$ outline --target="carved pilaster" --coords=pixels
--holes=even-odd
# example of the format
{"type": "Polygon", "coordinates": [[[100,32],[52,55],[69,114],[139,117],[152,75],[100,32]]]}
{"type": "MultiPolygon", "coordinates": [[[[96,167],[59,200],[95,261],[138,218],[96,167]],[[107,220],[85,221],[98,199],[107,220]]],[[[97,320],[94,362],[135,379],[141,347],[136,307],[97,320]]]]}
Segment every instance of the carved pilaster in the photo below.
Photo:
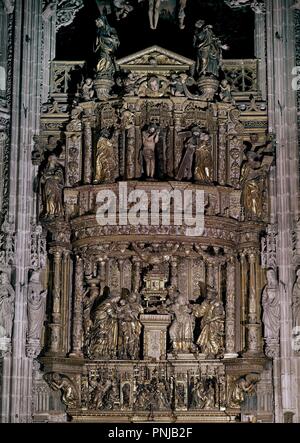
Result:
{"type": "Polygon", "coordinates": [[[84,184],[88,184],[92,182],[92,133],[91,124],[89,120],[85,120],[84,123],[84,172],[83,176],[84,184]]]}
{"type": "Polygon", "coordinates": [[[50,342],[49,351],[54,353],[58,353],[60,349],[61,339],[61,271],[62,249],[59,247],[55,246],[50,249],[50,253],[53,257],[53,275],[52,298],[52,321],[50,325],[50,342]]]}
{"type": "Polygon", "coordinates": [[[178,260],[177,256],[172,256],[170,261],[171,265],[171,286],[174,288],[178,288],[178,260]]]}
{"type": "Polygon", "coordinates": [[[141,269],[141,260],[137,257],[133,257],[133,259],[132,259],[134,267],[133,268],[133,292],[135,293],[139,293],[141,285],[141,279],[140,275],[141,269]]]}
{"type": "Polygon", "coordinates": [[[245,355],[253,356],[262,354],[261,322],[260,322],[258,309],[257,294],[257,254],[256,250],[252,249],[248,251],[249,269],[249,294],[248,309],[247,338],[246,347],[247,351],[245,355]]]}
{"type": "Polygon", "coordinates": [[[234,257],[230,257],[227,263],[226,278],[226,286],[227,284],[226,293],[226,319],[225,330],[226,346],[225,348],[226,352],[225,357],[237,357],[235,344],[236,332],[235,328],[236,320],[235,315],[236,309],[235,305],[236,283],[236,263],[234,257]]]}
{"type": "Polygon", "coordinates": [[[72,351],[70,356],[75,357],[81,358],[83,356],[82,349],[82,336],[83,332],[82,328],[83,310],[82,298],[83,294],[83,283],[84,273],[83,262],[82,258],[78,255],[76,255],[75,268],[75,283],[73,305],[73,319],[72,342],[72,351]]]}

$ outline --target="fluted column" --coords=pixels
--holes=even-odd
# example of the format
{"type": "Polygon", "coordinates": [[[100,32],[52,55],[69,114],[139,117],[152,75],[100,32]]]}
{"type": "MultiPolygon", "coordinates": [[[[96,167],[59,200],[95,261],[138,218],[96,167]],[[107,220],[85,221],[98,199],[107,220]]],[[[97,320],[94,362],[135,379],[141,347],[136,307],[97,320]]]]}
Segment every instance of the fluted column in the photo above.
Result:
{"type": "Polygon", "coordinates": [[[236,263],[235,259],[232,255],[227,262],[226,277],[226,312],[225,335],[225,358],[230,358],[237,357],[236,348],[236,308],[235,304],[236,294],[236,263]]]}
{"type": "Polygon", "coordinates": [[[75,268],[75,286],[74,290],[73,311],[73,318],[72,341],[72,351],[70,356],[75,357],[81,358],[83,355],[82,351],[83,317],[83,308],[82,304],[83,290],[83,277],[84,275],[83,262],[82,258],[78,255],[76,255],[75,268]]]}
{"type": "Polygon", "coordinates": [[[61,337],[61,290],[62,282],[61,275],[62,249],[59,247],[54,247],[50,249],[50,253],[53,257],[53,276],[52,299],[52,321],[50,325],[51,334],[50,335],[50,342],[49,351],[52,353],[57,353],[60,351],[61,337]]]}

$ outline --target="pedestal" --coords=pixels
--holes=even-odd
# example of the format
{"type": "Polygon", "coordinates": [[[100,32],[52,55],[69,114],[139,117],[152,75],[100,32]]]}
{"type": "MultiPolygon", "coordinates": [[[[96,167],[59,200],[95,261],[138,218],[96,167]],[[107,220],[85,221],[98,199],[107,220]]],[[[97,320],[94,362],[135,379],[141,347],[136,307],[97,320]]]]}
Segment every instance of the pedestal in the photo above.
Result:
{"type": "Polygon", "coordinates": [[[157,360],[162,359],[166,359],[166,349],[167,333],[167,329],[171,322],[171,315],[158,315],[144,314],[146,315],[141,315],[140,320],[144,327],[144,336],[143,347],[144,359],[148,358],[157,360]]]}

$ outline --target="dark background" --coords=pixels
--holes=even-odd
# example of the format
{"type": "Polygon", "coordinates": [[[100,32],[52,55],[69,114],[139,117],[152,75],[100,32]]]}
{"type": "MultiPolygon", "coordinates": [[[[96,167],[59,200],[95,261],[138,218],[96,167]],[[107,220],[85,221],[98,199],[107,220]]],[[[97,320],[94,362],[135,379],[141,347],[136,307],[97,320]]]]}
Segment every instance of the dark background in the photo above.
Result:
{"type": "MultiPolygon", "coordinates": [[[[117,59],[153,45],[158,45],[190,58],[194,59],[193,40],[194,25],[197,20],[204,19],[207,24],[213,25],[215,34],[225,43],[229,45],[230,49],[224,53],[224,58],[254,58],[254,14],[249,7],[235,10],[226,5],[223,0],[188,0],[186,9],[185,30],[180,30],[175,17],[166,12],[161,13],[157,29],[152,31],[149,27],[148,14],[148,1],[137,4],[134,11],[129,14],[127,18],[116,21],[113,14],[108,15],[110,25],[116,28],[121,42],[117,55],[117,59]]],[[[61,28],[57,35],[57,60],[86,60],[90,67],[95,65],[93,50],[96,34],[95,19],[100,15],[96,0],[86,0],[85,5],[77,14],[73,23],[67,27],[61,28]]],[[[162,11],[164,3],[160,4],[162,11]]],[[[101,0],[97,1],[101,5],[101,0]]]]}

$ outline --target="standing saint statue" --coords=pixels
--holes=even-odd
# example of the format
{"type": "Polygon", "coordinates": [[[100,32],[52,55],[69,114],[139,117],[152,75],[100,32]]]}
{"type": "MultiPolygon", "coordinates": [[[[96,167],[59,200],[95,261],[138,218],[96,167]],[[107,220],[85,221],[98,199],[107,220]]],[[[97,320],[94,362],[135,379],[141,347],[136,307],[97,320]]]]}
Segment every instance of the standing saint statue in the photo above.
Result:
{"type": "Polygon", "coordinates": [[[207,287],[207,296],[201,305],[195,305],[193,308],[193,313],[195,317],[202,318],[201,323],[201,331],[196,344],[200,347],[202,353],[210,357],[214,357],[222,355],[224,348],[224,328],[225,314],[223,304],[217,300],[217,294],[214,288],[207,287]]]}
{"type": "Polygon", "coordinates": [[[144,312],[142,306],[138,303],[137,298],[135,294],[128,295],[128,299],[124,299],[120,300],[120,308],[118,308],[119,328],[118,347],[118,351],[120,358],[127,359],[137,359],[139,355],[140,347],[140,337],[142,326],[139,319],[139,315],[144,312]]]}
{"type": "Polygon", "coordinates": [[[142,158],[144,159],[146,166],[146,174],[148,178],[153,178],[155,173],[155,147],[159,140],[159,130],[155,124],[150,124],[147,130],[143,131],[142,136],[143,143],[142,152],[142,158]]]}
{"type": "Polygon", "coordinates": [[[194,126],[190,131],[183,131],[179,134],[188,134],[188,138],[185,142],[185,152],[182,159],[176,176],[176,180],[180,180],[184,179],[191,180],[193,175],[193,162],[195,151],[199,144],[201,132],[201,130],[198,126],[194,126]]]}
{"type": "Polygon", "coordinates": [[[115,54],[120,44],[120,42],[116,30],[108,24],[107,17],[103,15],[96,20],[97,31],[97,35],[95,51],[98,59],[97,68],[97,78],[103,78],[113,80],[114,75],[116,71],[115,58],[115,54]]]}
{"type": "Polygon", "coordinates": [[[42,290],[42,286],[39,279],[39,272],[34,271],[30,278],[28,289],[27,304],[28,327],[27,332],[27,338],[28,344],[33,345],[32,351],[37,355],[40,350],[40,342],[41,336],[44,320],[45,314],[46,302],[47,290],[42,290]]]}
{"type": "Polygon", "coordinates": [[[10,283],[8,274],[6,272],[0,271],[0,338],[11,338],[12,334],[12,330],[14,315],[14,309],[15,293],[13,288],[10,283]]]}
{"type": "Polygon", "coordinates": [[[118,329],[118,303],[121,297],[117,296],[114,296],[110,294],[108,298],[94,308],[92,308],[91,314],[92,326],[90,327],[88,341],[88,356],[91,358],[115,358],[117,351],[119,330],[118,329]]]}
{"type": "Polygon", "coordinates": [[[212,76],[218,78],[219,74],[219,71],[222,59],[222,49],[228,49],[227,45],[222,45],[221,41],[217,38],[213,32],[211,24],[205,26],[205,22],[202,20],[198,20],[195,25],[194,41],[193,44],[197,54],[196,63],[196,73],[198,77],[203,76],[212,76]]]}
{"type": "Polygon", "coordinates": [[[263,316],[262,318],[264,326],[264,337],[267,341],[270,339],[279,340],[280,318],[280,309],[278,289],[278,285],[275,272],[273,269],[267,269],[267,283],[263,291],[262,296],[263,316]]]}
{"type": "Polygon", "coordinates": [[[111,139],[111,135],[108,129],[104,128],[101,132],[97,145],[95,159],[95,170],[94,183],[108,183],[113,182],[116,173],[115,169],[117,164],[115,157],[114,147],[111,139]]]}
{"type": "Polygon", "coordinates": [[[173,352],[178,353],[187,353],[192,352],[196,349],[193,343],[194,319],[192,312],[192,308],[190,304],[183,295],[178,292],[177,297],[175,301],[170,307],[170,312],[172,312],[174,316],[173,321],[169,329],[170,340],[171,340],[173,352]]]}
{"type": "Polygon", "coordinates": [[[207,133],[202,133],[200,137],[200,142],[196,149],[196,153],[194,177],[195,180],[202,183],[211,183],[212,179],[213,169],[213,161],[211,152],[212,148],[210,142],[210,137],[207,133]]]}
{"type": "Polygon", "coordinates": [[[250,150],[246,152],[246,160],[242,166],[241,173],[241,184],[242,188],[241,201],[245,211],[245,219],[247,220],[260,219],[263,214],[263,194],[265,183],[266,174],[268,169],[267,165],[262,165],[262,158],[255,152],[250,150]]]}
{"type": "Polygon", "coordinates": [[[56,155],[52,154],[48,158],[48,162],[46,167],[42,173],[41,178],[42,191],[44,207],[44,212],[46,217],[58,217],[63,216],[62,194],[64,183],[64,175],[62,166],[60,165],[56,155]]]}
{"type": "Polygon", "coordinates": [[[300,326],[300,270],[299,268],[296,272],[296,280],[293,287],[292,298],[292,307],[293,323],[293,327],[298,326],[300,326]]]}

